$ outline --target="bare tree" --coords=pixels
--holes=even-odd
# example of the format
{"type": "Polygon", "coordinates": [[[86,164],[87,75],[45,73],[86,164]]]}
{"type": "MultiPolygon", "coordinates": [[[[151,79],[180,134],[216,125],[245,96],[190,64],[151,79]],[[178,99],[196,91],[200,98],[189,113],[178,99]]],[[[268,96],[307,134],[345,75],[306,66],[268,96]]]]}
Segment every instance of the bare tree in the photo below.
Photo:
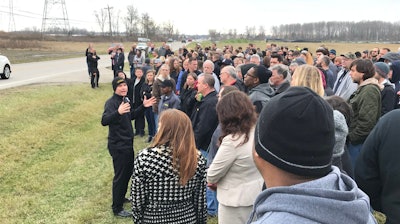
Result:
{"type": "Polygon", "coordinates": [[[209,29],[209,34],[211,41],[215,41],[217,38],[217,31],[214,29],[209,29]]]}
{"type": "Polygon", "coordinates": [[[114,28],[114,34],[115,34],[119,35],[120,33],[119,25],[120,19],[120,15],[121,13],[119,9],[115,16],[113,16],[112,24],[114,28]]]}
{"type": "Polygon", "coordinates": [[[148,13],[143,13],[140,22],[141,26],[141,30],[144,37],[153,39],[156,37],[156,33],[158,29],[158,28],[153,20],[149,15],[148,13]]]}
{"type": "Polygon", "coordinates": [[[94,11],[94,12],[96,19],[97,22],[100,28],[102,35],[104,35],[105,23],[106,23],[107,15],[107,11],[106,13],[105,9],[100,9],[100,12],[94,11]]]}
{"type": "Polygon", "coordinates": [[[137,9],[132,5],[128,5],[130,6],[127,6],[127,15],[125,18],[125,24],[126,32],[128,36],[133,36],[133,35],[138,33],[138,29],[137,25],[139,20],[139,17],[137,9]]]}
{"type": "Polygon", "coordinates": [[[166,24],[165,22],[161,28],[163,36],[164,35],[170,38],[170,36],[171,38],[174,32],[174,26],[169,20],[166,24]]]}

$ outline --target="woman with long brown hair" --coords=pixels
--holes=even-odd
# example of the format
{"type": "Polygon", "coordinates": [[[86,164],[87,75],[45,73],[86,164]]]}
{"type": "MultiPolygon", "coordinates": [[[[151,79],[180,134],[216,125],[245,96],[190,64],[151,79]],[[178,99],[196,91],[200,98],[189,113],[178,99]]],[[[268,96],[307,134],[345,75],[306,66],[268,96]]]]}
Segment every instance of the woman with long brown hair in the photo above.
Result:
{"type": "Polygon", "coordinates": [[[132,192],[131,190],[133,218],[135,223],[191,223],[195,224],[200,223],[206,223],[206,203],[205,199],[206,181],[206,162],[204,158],[196,147],[192,125],[190,120],[186,114],[176,109],[169,109],[162,112],[159,121],[159,129],[155,137],[151,146],[140,151],[134,162],[134,169],[132,179],[132,192]]]}
{"type": "Polygon", "coordinates": [[[254,145],[254,132],[256,120],[256,113],[253,105],[249,98],[245,93],[238,91],[234,91],[223,96],[217,105],[217,109],[218,117],[221,127],[220,145],[214,159],[207,172],[207,179],[209,187],[216,183],[217,197],[219,203],[218,210],[218,222],[222,224],[226,223],[233,224],[246,222],[252,210],[254,201],[262,189],[263,182],[264,182],[253,161],[252,152],[254,145]]]}

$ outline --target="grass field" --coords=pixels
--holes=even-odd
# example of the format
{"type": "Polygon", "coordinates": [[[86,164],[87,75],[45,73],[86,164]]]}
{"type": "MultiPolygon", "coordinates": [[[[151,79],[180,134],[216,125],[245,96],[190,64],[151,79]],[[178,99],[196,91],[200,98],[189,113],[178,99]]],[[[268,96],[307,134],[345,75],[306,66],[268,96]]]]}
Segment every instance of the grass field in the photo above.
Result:
{"type": "MultiPolygon", "coordinates": [[[[128,223],[132,223],[131,219],[115,218],[111,211],[111,183],[113,175],[112,161],[107,149],[107,136],[108,128],[101,126],[100,121],[106,99],[112,95],[111,88],[106,87],[93,90],[85,84],[70,85],[28,86],[0,91],[0,185],[0,223],[128,223]]],[[[135,152],[147,146],[146,137],[140,138],[135,138],[135,152]]],[[[126,209],[130,209],[130,205],[126,203],[126,209]]],[[[208,223],[217,223],[215,219],[208,223]]]]}

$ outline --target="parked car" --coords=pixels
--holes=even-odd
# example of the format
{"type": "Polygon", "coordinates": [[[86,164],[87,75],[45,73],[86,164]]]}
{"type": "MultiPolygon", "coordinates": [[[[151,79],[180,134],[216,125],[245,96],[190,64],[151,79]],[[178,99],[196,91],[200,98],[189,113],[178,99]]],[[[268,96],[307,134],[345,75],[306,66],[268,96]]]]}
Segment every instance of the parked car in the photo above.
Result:
{"type": "Polygon", "coordinates": [[[184,39],[182,39],[181,43],[186,43],[186,40],[184,39]]]}
{"type": "Polygon", "coordinates": [[[170,38],[166,41],[169,42],[170,42],[170,43],[174,41],[172,38],[170,38]]]}
{"type": "Polygon", "coordinates": [[[9,60],[6,56],[0,55],[0,77],[3,79],[9,79],[11,74],[11,64],[9,60]]]}
{"type": "Polygon", "coordinates": [[[137,49],[143,50],[147,48],[147,44],[142,42],[139,42],[137,45],[137,49]]]}

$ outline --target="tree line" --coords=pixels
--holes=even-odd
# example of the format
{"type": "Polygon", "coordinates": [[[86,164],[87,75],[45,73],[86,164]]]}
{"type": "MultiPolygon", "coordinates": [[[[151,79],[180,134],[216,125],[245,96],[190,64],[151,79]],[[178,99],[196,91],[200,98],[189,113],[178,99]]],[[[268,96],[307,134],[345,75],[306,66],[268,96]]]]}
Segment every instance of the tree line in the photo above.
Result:
{"type": "Polygon", "coordinates": [[[273,39],[274,38],[289,40],[321,41],[367,41],[388,42],[399,41],[400,35],[400,22],[394,23],[379,21],[342,22],[335,22],[319,22],[299,24],[288,24],[276,26],[273,26],[271,30],[273,39]]]}

